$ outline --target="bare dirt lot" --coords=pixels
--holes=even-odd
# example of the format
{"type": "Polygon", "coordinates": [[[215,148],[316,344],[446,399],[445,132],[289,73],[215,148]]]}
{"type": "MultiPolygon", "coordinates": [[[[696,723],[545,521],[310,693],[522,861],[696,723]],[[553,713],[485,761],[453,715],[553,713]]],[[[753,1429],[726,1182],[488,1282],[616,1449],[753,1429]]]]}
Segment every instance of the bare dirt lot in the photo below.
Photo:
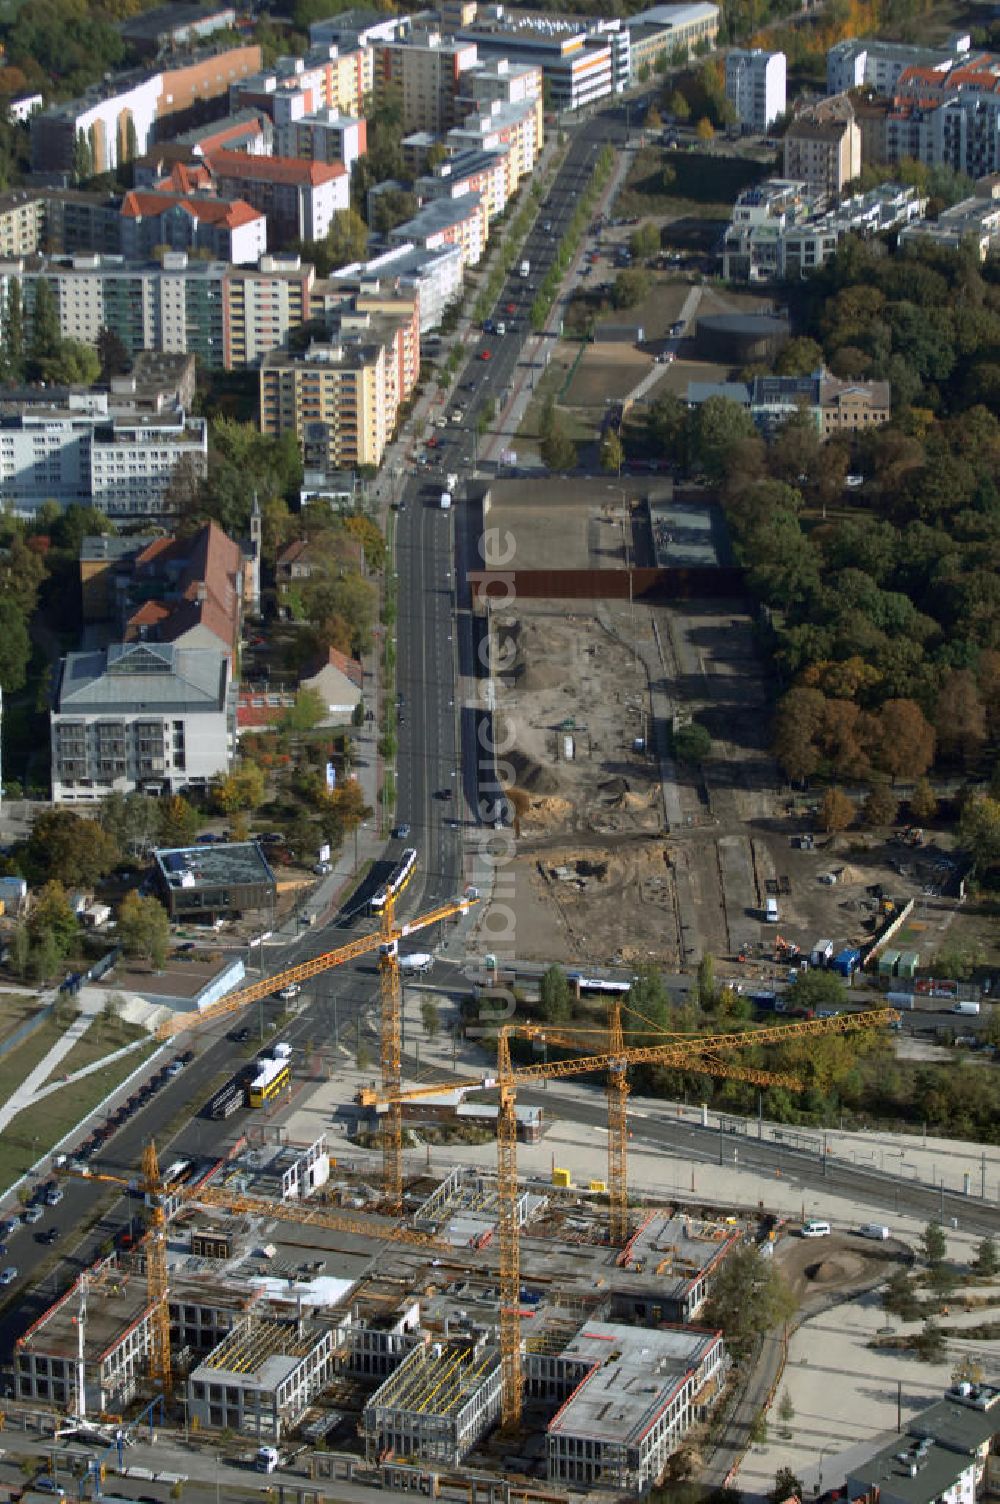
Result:
{"type": "MultiPolygon", "coordinates": [[[[607,400],[620,401],[637,385],[652,367],[652,358],[631,344],[610,342],[606,343],[597,342],[586,347],[563,399],[567,406],[578,408],[596,408],[603,412],[607,400]]],[[[623,322],[634,323],[634,319],[629,315],[623,322]]]]}
{"type": "Polygon", "coordinates": [[[630,962],[652,957],[664,962],[676,960],[674,892],[663,828],[663,804],[656,764],[633,750],[634,741],[647,733],[648,704],[645,673],[632,652],[607,630],[628,631],[629,609],[601,606],[601,614],[522,605],[498,624],[517,642],[508,688],[501,693],[499,716],[521,807],[514,874],[518,956],[524,958],[630,962]]]}

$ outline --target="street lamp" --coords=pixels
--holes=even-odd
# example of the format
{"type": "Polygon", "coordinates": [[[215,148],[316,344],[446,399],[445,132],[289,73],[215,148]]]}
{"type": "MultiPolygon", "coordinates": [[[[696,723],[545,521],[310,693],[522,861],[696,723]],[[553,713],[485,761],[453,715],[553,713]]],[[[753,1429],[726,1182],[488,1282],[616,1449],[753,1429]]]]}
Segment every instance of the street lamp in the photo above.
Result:
{"type": "Polygon", "coordinates": [[[817,1496],[822,1494],[823,1490],[822,1471],[823,1457],[835,1448],[828,1445],[821,1448],[818,1463],[818,1469],[816,1491],[817,1496]]]}

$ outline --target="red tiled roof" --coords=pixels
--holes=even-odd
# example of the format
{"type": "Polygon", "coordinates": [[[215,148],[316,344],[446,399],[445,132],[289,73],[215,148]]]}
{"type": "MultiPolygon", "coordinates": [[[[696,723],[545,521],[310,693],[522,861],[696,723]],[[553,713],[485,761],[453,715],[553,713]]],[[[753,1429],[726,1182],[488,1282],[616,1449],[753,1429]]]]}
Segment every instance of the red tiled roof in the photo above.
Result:
{"type": "Polygon", "coordinates": [[[331,646],[328,651],[328,664],[338,669],[359,688],[363,682],[363,672],[362,665],[356,660],[331,646]]]}
{"type": "Polygon", "coordinates": [[[168,191],[172,188],[182,194],[187,195],[199,189],[211,188],[211,175],[204,165],[194,165],[188,162],[177,161],[173,163],[169,174],[156,187],[168,191]]]}
{"type": "Polygon", "coordinates": [[[151,600],[144,603],[129,617],[126,626],[126,640],[134,640],[139,634],[139,629],[145,626],[157,626],[171,615],[170,607],[161,601],[151,600]]]}
{"type": "Polygon", "coordinates": [[[202,198],[190,198],[175,194],[131,190],[124,196],[121,211],[122,216],[129,218],[158,217],[176,205],[194,219],[229,229],[234,229],[261,219],[263,213],[241,200],[232,201],[202,198]]]}
{"type": "Polygon", "coordinates": [[[162,536],[155,539],[136,556],[135,568],[152,563],[158,558],[165,553],[169,554],[173,552],[176,541],[172,536],[162,536]]]}
{"type": "Polygon", "coordinates": [[[216,150],[205,153],[205,160],[215,176],[247,180],[317,186],[334,180],[346,174],[346,168],[341,162],[325,163],[295,158],[256,156],[234,151],[216,150]]]}

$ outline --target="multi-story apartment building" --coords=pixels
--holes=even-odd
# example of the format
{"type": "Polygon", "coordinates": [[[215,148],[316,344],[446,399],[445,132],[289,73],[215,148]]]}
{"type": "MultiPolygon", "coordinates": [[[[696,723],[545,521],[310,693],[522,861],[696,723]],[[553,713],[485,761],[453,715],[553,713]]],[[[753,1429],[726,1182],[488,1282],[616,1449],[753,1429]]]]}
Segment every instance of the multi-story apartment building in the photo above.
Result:
{"type": "Polygon", "coordinates": [[[367,152],[367,122],[362,118],[343,115],[332,109],[323,109],[300,119],[277,125],[274,132],[275,151],[280,156],[318,161],[326,163],[340,162],[349,173],[355,162],[367,152]]]}
{"type": "Polygon", "coordinates": [[[1000,202],[991,197],[977,197],[966,199],[942,211],[936,221],[919,221],[908,226],[900,233],[900,243],[932,243],[955,251],[966,245],[974,246],[981,262],[1000,251],[1000,202]]]}
{"type": "Polygon", "coordinates": [[[462,151],[440,163],[432,172],[415,179],[414,190],[422,203],[448,198],[453,199],[473,193],[482,194],[488,217],[492,219],[503,213],[508,203],[508,187],[510,176],[506,158],[511,154],[508,146],[494,151],[462,151]]]}
{"type": "Polygon", "coordinates": [[[261,356],[285,342],[290,331],[300,327],[310,318],[310,294],[315,278],[314,267],[295,256],[264,256],[256,268],[189,259],[185,252],[170,252],[160,264],[128,266],[121,257],[78,256],[69,261],[34,262],[24,259],[0,264],[0,328],[12,279],[21,283],[27,330],[31,329],[35,287],[39,279],[47,279],[56,297],[62,337],[94,345],[101,328],[110,328],[132,354],[145,350],[195,354],[209,367],[235,369],[258,365],[261,356]]]}
{"type": "MultiPolygon", "coordinates": [[[[333,287],[345,287],[355,293],[362,293],[367,287],[387,285],[398,289],[401,294],[412,293],[417,300],[419,311],[419,333],[427,333],[437,328],[448,306],[461,294],[463,286],[463,263],[461,249],[458,245],[431,250],[419,249],[406,242],[364,263],[357,263],[334,272],[328,280],[333,287]]],[[[314,291],[314,302],[319,300],[314,291]]]]}
{"type": "Polygon", "coordinates": [[[411,243],[425,250],[439,249],[446,246],[457,246],[461,251],[464,268],[475,266],[482,257],[488,239],[489,221],[485,200],[480,193],[470,193],[454,198],[443,198],[424,205],[413,218],[390,231],[388,239],[394,245],[411,243]]]}
{"type": "Polygon", "coordinates": [[[274,352],[263,360],[260,372],[261,432],[276,434],[295,432],[309,466],[330,471],[364,465],[378,466],[397,423],[399,408],[413,392],[419,370],[419,308],[416,296],[402,298],[394,291],[369,284],[353,299],[344,285],[328,284],[323,295],[330,305],[331,334],[329,343],[313,343],[305,353],[274,352]]]}
{"type": "Polygon", "coordinates": [[[302,161],[294,158],[251,156],[244,153],[219,150],[208,155],[206,162],[219,193],[225,196],[243,199],[265,213],[276,243],[320,240],[325,236],[336,213],[350,207],[350,178],[342,162],[302,161]]]}
{"type": "Polygon", "coordinates": [[[503,56],[482,60],[463,73],[461,81],[464,98],[470,110],[493,103],[518,104],[530,100],[541,102],[543,98],[543,71],[537,63],[515,62],[503,56]]]}
{"type": "Polygon", "coordinates": [[[462,92],[462,75],[477,64],[477,49],[474,41],[445,39],[438,31],[414,31],[405,35],[373,42],[374,103],[376,110],[387,96],[399,97],[404,132],[425,130],[442,136],[459,119],[458,101],[462,92]]]}
{"type": "Polygon", "coordinates": [[[783,139],[784,160],[783,171],[785,179],[801,181],[833,198],[839,196],[846,185],[859,175],[861,163],[861,140],[851,101],[846,95],[838,95],[801,110],[793,119],[783,139]]]}
{"type": "Polygon", "coordinates": [[[207,423],[204,418],[187,416],[183,408],[165,406],[156,413],[139,413],[118,407],[105,393],[69,392],[64,401],[45,406],[35,402],[7,401],[0,407],[0,503],[17,514],[32,516],[46,501],[87,504],[115,518],[160,517],[170,512],[168,495],[178,463],[184,458],[199,476],[207,472],[207,423]]]}
{"type": "Polygon", "coordinates": [[[184,196],[168,193],[132,190],[125,195],[121,208],[121,250],[128,261],[145,260],[159,247],[185,251],[205,251],[214,258],[235,264],[257,264],[267,250],[267,219],[265,213],[241,200],[226,200],[202,195],[184,196]]]}
{"type": "Polygon", "coordinates": [[[468,116],[448,133],[445,144],[452,153],[501,151],[506,153],[504,157],[508,199],[515,194],[521,181],[533,171],[543,147],[543,115],[540,101],[527,100],[508,104],[494,102],[480,107],[477,113],[468,116]]]}
{"type": "Polygon", "coordinates": [[[778,117],[784,114],[786,106],[786,58],[783,52],[769,52],[756,48],[749,50],[733,49],[726,56],[725,86],[727,98],[733,106],[739,123],[750,131],[765,132],[778,117]]]}
{"type": "Polygon", "coordinates": [[[832,46],[827,53],[827,94],[839,94],[865,85],[882,95],[892,95],[903,72],[910,68],[929,69],[943,75],[968,54],[971,42],[967,35],[957,35],[948,48],[918,47],[889,40],[858,38],[849,38],[832,46]]]}
{"type": "Polygon", "coordinates": [[[805,184],[771,180],[744,191],[738,198],[723,241],[723,275],[728,281],[769,282],[804,276],[821,266],[834,254],[842,238],[849,233],[868,237],[919,221],[927,204],[913,187],[890,183],[843,201],[833,209],[825,210],[823,196],[808,192],[805,184]]]}
{"type": "Polygon", "coordinates": [[[149,791],[174,793],[186,788],[206,787],[217,774],[227,771],[235,743],[235,698],[232,692],[230,659],[223,651],[177,647],[174,643],[114,645],[99,651],[70,653],[60,662],[50,718],[53,803],[92,802],[115,792],[149,791]]]}
{"type": "Polygon", "coordinates": [[[72,173],[79,139],[84,140],[94,172],[111,171],[120,163],[148,150],[168,119],[175,129],[223,111],[230,85],[260,69],[261,49],[254,44],[194,56],[169,69],[112,76],[79,99],[35,113],[30,120],[32,165],[35,171],[72,173]]]}
{"type": "Polygon", "coordinates": [[[273,66],[241,81],[230,90],[230,110],[237,111],[247,108],[264,111],[275,125],[288,123],[324,109],[331,109],[350,116],[362,117],[364,101],[371,95],[373,87],[373,59],[371,45],[350,45],[345,48],[327,43],[311,47],[306,56],[281,58],[273,66]]]}

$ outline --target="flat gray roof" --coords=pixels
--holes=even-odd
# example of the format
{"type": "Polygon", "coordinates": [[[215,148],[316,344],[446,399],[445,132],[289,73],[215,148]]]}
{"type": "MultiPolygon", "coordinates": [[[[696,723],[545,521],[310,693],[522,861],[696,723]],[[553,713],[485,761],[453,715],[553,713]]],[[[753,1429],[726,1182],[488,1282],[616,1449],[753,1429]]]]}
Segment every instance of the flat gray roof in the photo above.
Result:
{"type": "Polygon", "coordinates": [[[220,844],[199,844],[187,847],[154,850],[153,856],[169,889],[189,891],[229,884],[275,884],[274,875],[259,845],[251,841],[220,844]]]}
{"type": "Polygon", "coordinates": [[[711,504],[673,501],[660,503],[650,502],[650,518],[657,567],[720,567],[726,552],[723,520],[719,508],[711,504]]]}
{"type": "Polygon", "coordinates": [[[598,1365],[580,1384],[548,1427],[550,1432],[584,1436],[594,1441],[635,1445],[690,1371],[697,1369],[720,1337],[714,1332],[681,1329],[648,1329],[588,1320],[560,1355],[565,1359],[573,1358],[598,1365]]]}

